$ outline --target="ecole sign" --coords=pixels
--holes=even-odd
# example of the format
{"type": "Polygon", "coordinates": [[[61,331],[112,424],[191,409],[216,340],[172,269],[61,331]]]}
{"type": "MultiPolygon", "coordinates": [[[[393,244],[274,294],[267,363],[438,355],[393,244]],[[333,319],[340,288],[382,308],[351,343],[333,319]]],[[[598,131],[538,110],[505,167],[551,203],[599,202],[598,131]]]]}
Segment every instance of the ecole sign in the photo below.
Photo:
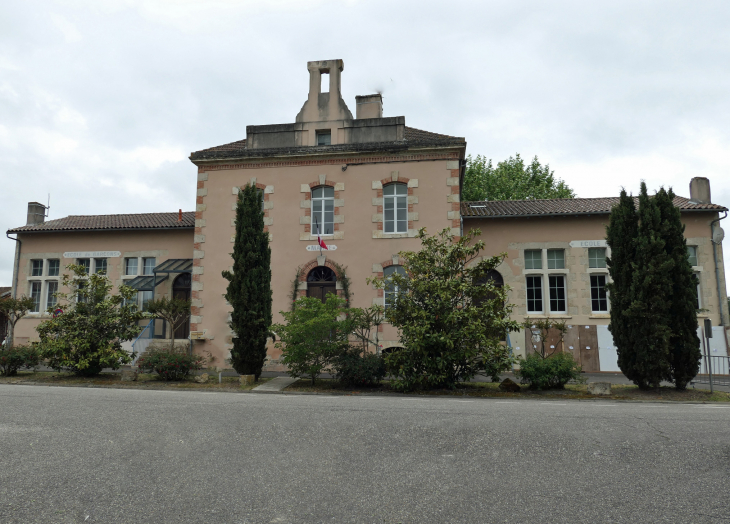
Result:
{"type": "Polygon", "coordinates": [[[603,247],[607,247],[606,240],[580,240],[578,241],[570,241],[570,248],[584,248],[603,247]]]}
{"type": "Polygon", "coordinates": [[[306,248],[307,251],[318,251],[322,249],[322,251],[333,251],[337,249],[337,245],[328,244],[328,249],[324,249],[322,248],[318,245],[307,245],[306,248]]]}
{"type": "Polygon", "coordinates": [[[121,253],[118,251],[96,251],[92,252],[67,252],[63,253],[63,258],[116,258],[121,256],[121,253]]]}

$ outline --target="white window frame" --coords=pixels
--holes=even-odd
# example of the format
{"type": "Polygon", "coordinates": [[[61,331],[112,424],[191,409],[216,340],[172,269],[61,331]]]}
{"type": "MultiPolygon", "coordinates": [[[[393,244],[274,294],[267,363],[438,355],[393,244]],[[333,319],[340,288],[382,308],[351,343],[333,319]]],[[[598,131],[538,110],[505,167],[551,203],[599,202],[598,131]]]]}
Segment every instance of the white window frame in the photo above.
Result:
{"type": "Polygon", "coordinates": [[[45,298],[46,310],[53,306],[55,306],[57,301],[53,298],[53,294],[59,292],[59,281],[54,279],[45,280],[45,298]],[[52,293],[51,289],[51,285],[54,285],[56,289],[52,293]]]}
{"type": "MultiPolygon", "coordinates": [[[[603,277],[604,281],[604,286],[603,284],[604,291],[608,281],[608,275],[605,273],[590,273],[589,277],[590,297],[589,297],[591,308],[592,313],[597,314],[605,314],[609,313],[610,309],[610,299],[608,295],[608,290],[605,291],[606,295],[606,310],[598,310],[594,309],[593,304],[593,289],[599,289],[598,287],[594,288],[591,281],[592,277],[603,277]]],[[[600,304],[600,296],[597,300],[598,300],[600,304]]]]}
{"type": "Polygon", "coordinates": [[[588,248],[588,265],[589,269],[607,269],[606,257],[607,259],[607,248],[603,247],[594,247],[592,248],[588,248]],[[593,260],[598,260],[591,257],[591,252],[599,251],[599,250],[603,252],[603,266],[597,266],[591,265],[593,260]]]}
{"type": "Polygon", "coordinates": [[[149,276],[154,275],[152,271],[157,264],[157,258],[155,257],[142,257],[142,271],[141,275],[144,276],[149,276]],[[147,273],[147,261],[152,259],[153,263],[149,273],[147,273]]]}
{"type": "MultiPolygon", "coordinates": [[[[548,284],[548,309],[550,313],[563,314],[567,314],[568,308],[567,279],[567,275],[563,273],[556,274],[548,274],[547,282],[548,284]],[[553,287],[550,280],[554,278],[562,278],[563,301],[565,305],[564,309],[561,310],[552,308],[552,304],[553,300],[552,295],[553,287]]],[[[561,299],[557,298],[554,300],[558,301],[561,299]]],[[[560,289],[556,287],[555,289],[560,289]]]]}
{"type": "Polygon", "coordinates": [[[39,278],[44,276],[45,263],[44,259],[31,259],[30,264],[30,276],[34,278],[39,278]],[[34,274],[34,263],[36,262],[40,262],[40,273],[38,274],[34,274]]]}
{"type": "Polygon", "coordinates": [[[124,257],[124,277],[134,277],[138,276],[139,270],[139,257],[124,257]],[[129,262],[133,260],[135,261],[134,269],[134,273],[129,273],[128,270],[129,262]]]}
{"type": "Polygon", "coordinates": [[[566,269],[566,258],[565,249],[559,248],[551,248],[546,250],[546,270],[562,270],[566,269]],[[551,257],[549,256],[553,253],[562,253],[562,267],[550,267],[551,261],[551,257]]]}
{"type": "Polygon", "coordinates": [[[388,277],[394,273],[397,273],[405,277],[405,271],[401,265],[392,265],[384,268],[383,272],[384,278],[386,281],[386,285],[384,289],[384,308],[389,309],[393,304],[395,300],[394,299],[399,296],[401,291],[396,283],[392,283],[392,289],[388,291],[388,284],[389,280],[388,277]],[[390,304],[388,299],[390,295],[391,299],[390,304]]]}
{"type": "Polygon", "coordinates": [[[525,274],[526,306],[526,311],[529,315],[530,313],[537,314],[543,314],[545,310],[545,302],[544,283],[544,279],[542,274],[525,274]],[[531,278],[540,278],[540,283],[539,287],[534,287],[531,289],[539,289],[540,293],[540,299],[541,308],[538,310],[530,309],[530,303],[529,292],[530,288],[527,280],[531,278]]]}
{"type": "Polygon", "coordinates": [[[698,247],[695,245],[687,245],[688,257],[689,259],[690,257],[690,263],[693,268],[695,267],[699,267],[698,252],[698,247]],[[691,264],[691,258],[689,255],[689,251],[691,248],[694,252],[694,260],[695,264],[691,264]]]}
{"type": "Polygon", "coordinates": [[[334,188],[331,186],[317,186],[311,190],[310,196],[311,202],[311,219],[310,230],[312,235],[317,235],[317,229],[319,226],[319,232],[320,236],[325,236],[329,237],[334,235],[334,188]],[[331,214],[333,220],[327,224],[326,219],[327,212],[326,209],[328,202],[331,202],[332,209],[331,214]],[[315,191],[321,189],[323,197],[315,197],[315,191]],[[315,212],[315,202],[320,203],[320,210],[315,212]],[[331,196],[326,196],[327,192],[331,192],[331,196]],[[330,232],[327,234],[328,228],[330,232]]]}
{"type": "Polygon", "coordinates": [[[61,263],[60,259],[56,258],[50,258],[46,260],[46,273],[48,277],[60,277],[61,271],[61,263]],[[55,262],[54,261],[58,263],[58,268],[57,266],[58,272],[54,275],[51,274],[51,262],[55,262]]]}
{"type": "MultiPolygon", "coordinates": [[[[543,249],[525,249],[523,253],[524,268],[527,270],[542,270],[544,266],[543,261],[543,249]],[[539,257],[540,267],[534,268],[536,267],[527,268],[527,252],[534,253],[539,253],[539,257]]],[[[531,262],[535,261],[531,258],[531,262]]]]}
{"type": "Polygon", "coordinates": [[[42,313],[41,306],[43,302],[43,281],[34,279],[29,281],[29,291],[28,296],[35,301],[34,302],[33,308],[28,312],[32,313],[42,313]],[[34,296],[34,288],[37,289],[37,296],[34,296]]]}
{"type": "Polygon", "coordinates": [[[383,186],[383,232],[386,234],[400,234],[408,232],[408,189],[407,184],[400,182],[393,182],[383,186]],[[389,222],[386,216],[386,210],[389,203],[392,207],[393,215],[392,221],[389,222]],[[405,220],[399,219],[398,216],[399,204],[401,210],[404,210],[405,216],[405,220]],[[393,195],[385,195],[386,188],[393,188],[393,195]],[[399,187],[405,190],[405,194],[398,194],[399,187]],[[393,230],[388,232],[388,224],[391,223],[393,230]]]}
{"type": "Polygon", "coordinates": [[[104,271],[105,275],[108,275],[109,271],[108,270],[109,265],[108,258],[101,257],[99,258],[94,258],[93,261],[93,270],[95,274],[100,272],[100,270],[98,266],[98,261],[104,260],[104,271]]]}

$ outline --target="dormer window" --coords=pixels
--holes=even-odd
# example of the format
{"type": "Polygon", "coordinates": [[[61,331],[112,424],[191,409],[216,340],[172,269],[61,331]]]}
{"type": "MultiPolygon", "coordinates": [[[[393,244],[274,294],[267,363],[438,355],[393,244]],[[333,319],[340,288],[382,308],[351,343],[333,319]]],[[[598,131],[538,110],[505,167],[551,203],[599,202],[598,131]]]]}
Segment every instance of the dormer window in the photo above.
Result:
{"type": "Polygon", "coordinates": [[[329,130],[316,131],[316,146],[324,146],[331,145],[331,131],[329,130]]]}

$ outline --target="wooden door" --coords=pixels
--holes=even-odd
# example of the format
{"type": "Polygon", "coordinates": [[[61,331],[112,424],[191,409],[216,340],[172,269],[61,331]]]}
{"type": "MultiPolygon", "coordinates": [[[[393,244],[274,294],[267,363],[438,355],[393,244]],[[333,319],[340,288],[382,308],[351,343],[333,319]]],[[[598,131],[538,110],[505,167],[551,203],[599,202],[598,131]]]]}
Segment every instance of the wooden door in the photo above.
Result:
{"type": "Polygon", "coordinates": [[[547,337],[545,341],[545,355],[548,356],[564,351],[564,345],[561,339],[559,330],[552,328],[547,332],[547,337]]]}
{"type": "Polygon", "coordinates": [[[585,325],[578,326],[579,336],[580,358],[582,370],[588,373],[600,371],[600,366],[597,337],[597,329],[595,325],[589,326],[585,325]]]}
{"type": "Polygon", "coordinates": [[[581,356],[580,343],[579,330],[577,325],[568,325],[564,340],[564,351],[572,354],[577,363],[581,364],[581,356]]]}
{"type": "Polygon", "coordinates": [[[318,282],[316,283],[308,283],[307,290],[307,296],[310,297],[319,298],[322,302],[326,302],[326,297],[328,293],[336,294],[336,287],[334,283],[318,282]]]}
{"type": "Polygon", "coordinates": [[[528,356],[532,354],[537,352],[540,348],[539,334],[539,330],[535,329],[525,329],[525,355],[528,356]]]}

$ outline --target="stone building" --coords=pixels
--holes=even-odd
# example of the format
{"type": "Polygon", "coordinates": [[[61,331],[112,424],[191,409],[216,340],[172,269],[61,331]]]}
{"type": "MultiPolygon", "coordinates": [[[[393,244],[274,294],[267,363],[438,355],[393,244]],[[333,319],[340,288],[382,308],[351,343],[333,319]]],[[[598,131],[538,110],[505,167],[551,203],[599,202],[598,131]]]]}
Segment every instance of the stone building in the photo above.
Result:
{"type": "MultiPolygon", "coordinates": [[[[308,62],[309,94],[293,123],[246,127],[245,139],[191,153],[190,160],[197,168],[196,211],[128,215],[72,216],[46,222],[42,204],[30,203],[27,224],[8,231],[17,237],[13,294],[32,296],[37,302],[36,310],[18,324],[16,339],[19,344],[36,338],[35,327],[45,317],[65,267],[72,262],[84,265],[91,271],[105,270],[116,286],[124,282],[137,289],[140,307],[151,297],[170,296],[189,297],[192,301],[191,322],[173,336],[185,340],[192,331],[194,350],[212,354],[216,366],[225,367],[233,337],[228,325],[230,308],[223,297],[227,284],[220,272],[230,269],[236,201],[239,187],[251,183],[259,187],[272,253],[272,281],[274,322],[283,321],[279,311],[290,309],[294,296],[323,296],[330,291],[345,295],[343,281],[348,277],[351,306],[388,305],[392,297],[366,284],[366,278],[402,272],[398,252],[419,249],[418,230],[424,226],[431,234],[447,228],[455,235],[478,226],[490,255],[505,252],[509,255],[494,277],[509,285],[517,320],[549,315],[567,319],[575,329],[567,341],[588,369],[612,370],[616,359],[607,329],[610,300],[601,289],[606,282],[604,228],[614,198],[594,199],[460,203],[460,191],[466,152],[466,139],[407,127],[404,116],[384,117],[381,95],[356,96],[354,117],[341,96],[342,60],[308,62]],[[316,240],[318,231],[330,249],[321,252],[316,240]]],[[[677,198],[701,280],[697,298],[715,325],[728,325],[721,245],[712,245],[709,222],[726,208],[710,203],[709,192],[693,181],[690,199],[677,198]]],[[[386,324],[378,335],[382,349],[399,346],[397,331],[386,324]]],[[[532,334],[519,333],[508,341],[519,355],[529,349],[532,334]]],[[[270,345],[268,369],[278,369],[279,352],[270,345]]],[[[158,337],[171,336],[162,324],[147,329],[158,337]]]]}

